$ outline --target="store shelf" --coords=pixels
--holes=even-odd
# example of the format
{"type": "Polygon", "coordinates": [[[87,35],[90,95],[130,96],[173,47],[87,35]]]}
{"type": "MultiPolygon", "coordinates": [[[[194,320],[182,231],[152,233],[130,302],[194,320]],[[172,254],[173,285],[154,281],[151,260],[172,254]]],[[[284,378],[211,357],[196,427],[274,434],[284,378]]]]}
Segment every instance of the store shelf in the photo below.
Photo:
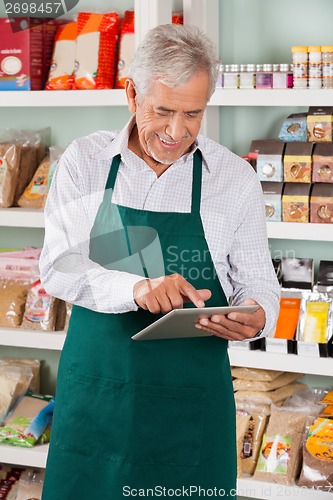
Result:
{"type": "Polygon", "coordinates": [[[255,480],[251,478],[240,478],[237,482],[237,495],[245,497],[266,500],[270,500],[280,498],[308,498],[314,500],[332,500],[333,492],[326,492],[319,489],[294,486],[288,486],[255,480]]]}
{"type": "Polygon", "coordinates": [[[17,328],[0,328],[0,345],[7,346],[24,347],[37,349],[58,350],[62,350],[66,336],[65,332],[42,332],[29,330],[25,330],[17,328]]]}
{"type": "Polygon", "coordinates": [[[6,463],[14,465],[18,465],[36,467],[45,468],[46,464],[48,449],[49,445],[38,445],[31,449],[23,448],[7,445],[0,445],[0,463],[6,463]]]}
{"type": "Polygon", "coordinates": [[[126,95],[124,90],[72,90],[68,91],[0,91],[0,107],[80,107],[107,106],[126,106],[127,102],[126,95]]]}
{"type": "Polygon", "coordinates": [[[218,88],[214,93],[208,105],[221,106],[293,106],[304,106],[307,108],[310,106],[332,106],[333,98],[333,90],[321,89],[318,90],[314,89],[226,89],[218,88]]]}
{"type": "Polygon", "coordinates": [[[7,208],[9,209],[0,208],[0,226],[13,227],[21,227],[40,228],[44,227],[44,214],[43,210],[39,209],[26,209],[17,207],[19,208],[7,208]]]}
{"type": "Polygon", "coordinates": [[[253,368],[276,370],[282,370],[288,372],[304,373],[314,375],[332,376],[333,372],[333,358],[314,357],[300,356],[293,354],[271,353],[258,350],[253,350],[253,351],[234,348],[230,348],[229,351],[230,364],[234,366],[239,366],[253,368]]]}
{"type": "Polygon", "coordinates": [[[333,242],[333,225],[323,224],[307,223],[285,222],[267,222],[267,230],[269,238],[278,239],[318,241],[328,241],[333,242]]]}

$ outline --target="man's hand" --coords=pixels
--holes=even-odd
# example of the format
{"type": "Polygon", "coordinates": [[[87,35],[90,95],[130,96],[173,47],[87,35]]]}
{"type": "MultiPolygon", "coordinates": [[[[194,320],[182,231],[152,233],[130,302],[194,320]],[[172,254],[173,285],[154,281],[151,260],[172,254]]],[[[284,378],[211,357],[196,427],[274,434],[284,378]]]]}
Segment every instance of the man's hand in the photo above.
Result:
{"type": "Polygon", "coordinates": [[[145,279],[135,284],[133,290],[134,299],[137,305],[141,308],[149,311],[154,314],[171,312],[172,309],[182,308],[184,302],[192,301],[196,307],[204,307],[204,301],[208,300],[211,296],[211,292],[207,289],[197,290],[179,274],[171,274],[173,275],[159,277],[154,279],[145,279]]]}
{"type": "MultiPolygon", "coordinates": [[[[262,307],[259,307],[259,309],[253,313],[232,312],[227,315],[213,315],[210,319],[204,318],[199,320],[199,322],[195,326],[199,329],[204,330],[224,339],[234,341],[240,341],[252,338],[265,326],[265,313],[262,307]]],[[[241,305],[260,305],[254,300],[248,299],[241,305]]]]}

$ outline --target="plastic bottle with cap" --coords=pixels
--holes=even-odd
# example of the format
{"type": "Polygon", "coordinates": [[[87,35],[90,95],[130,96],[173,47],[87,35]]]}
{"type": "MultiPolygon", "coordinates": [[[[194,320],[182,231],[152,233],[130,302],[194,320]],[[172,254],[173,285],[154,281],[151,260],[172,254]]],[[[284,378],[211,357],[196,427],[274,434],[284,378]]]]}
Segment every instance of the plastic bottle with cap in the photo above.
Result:
{"type": "Polygon", "coordinates": [[[333,46],[323,46],[321,47],[322,59],[322,78],[323,88],[326,89],[332,89],[333,87],[333,46]]]}
{"type": "Polygon", "coordinates": [[[308,46],[308,59],[309,63],[308,74],[308,78],[309,88],[320,89],[322,86],[322,55],[320,46],[308,46]]]}

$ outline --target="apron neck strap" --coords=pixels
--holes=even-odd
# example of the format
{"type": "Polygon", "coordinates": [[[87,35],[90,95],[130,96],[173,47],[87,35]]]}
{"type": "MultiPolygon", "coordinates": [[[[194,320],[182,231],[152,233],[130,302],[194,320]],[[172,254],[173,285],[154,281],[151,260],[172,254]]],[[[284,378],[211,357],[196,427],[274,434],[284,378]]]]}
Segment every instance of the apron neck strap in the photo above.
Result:
{"type": "MultiPolygon", "coordinates": [[[[192,197],[191,212],[200,213],[201,190],[202,170],[202,156],[201,152],[197,149],[193,156],[193,170],[192,193],[192,197]]],[[[120,153],[113,158],[111,166],[105,188],[104,199],[111,199],[121,159],[120,153]]]]}

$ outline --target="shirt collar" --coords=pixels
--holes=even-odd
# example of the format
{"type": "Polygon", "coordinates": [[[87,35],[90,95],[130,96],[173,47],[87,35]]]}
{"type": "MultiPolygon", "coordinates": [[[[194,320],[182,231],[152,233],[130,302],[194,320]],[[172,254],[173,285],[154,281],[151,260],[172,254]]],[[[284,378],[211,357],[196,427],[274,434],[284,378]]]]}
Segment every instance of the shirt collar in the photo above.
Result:
{"type": "MultiPolygon", "coordinates": [[[[120,155],[128,149],[128,145],[129,137],[135,123],[135,115],[133,115],[124,127],[118,132],[113,140],[104,148],[100,150],[100,151],[93,155],[93,159],[102,160],[110,160],[117,155],[120,154],[120,155]]],[[[195,141],[190,152],[186,154],[181,158],[177,161],[182,161],[182,159],[185,164],[186,160],[191,157],[198,148],[201,151],[203,160],[203,165],[209,173],[210,170],[207,163],[203,149],[202,144],[201,146],[202,140],[200,134],[195,141]]]]}

